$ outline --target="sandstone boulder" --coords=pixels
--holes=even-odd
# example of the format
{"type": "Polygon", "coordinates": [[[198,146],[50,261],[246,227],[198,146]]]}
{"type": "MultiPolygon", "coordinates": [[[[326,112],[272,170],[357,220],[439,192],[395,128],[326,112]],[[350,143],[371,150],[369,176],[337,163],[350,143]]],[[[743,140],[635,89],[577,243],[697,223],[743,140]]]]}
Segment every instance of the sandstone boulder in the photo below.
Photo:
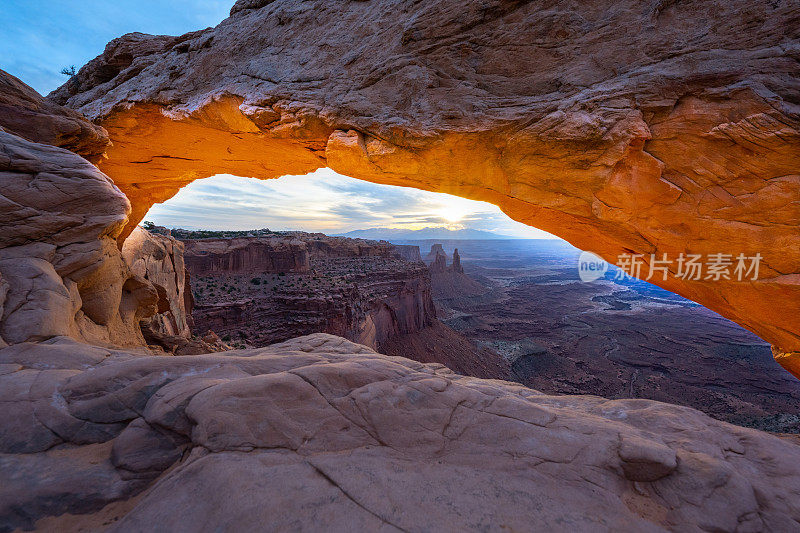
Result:
{"type": "Polygon", "coordinates": [[[0,128],[34,142],[62,147],[75,152],[93,162],[99,160],[110,143],[107,132],[101,127],[94,124],[72,109],[62,107],[40,96],[36,91],[5,71],[0,70],[0,128]]]}
{"type": "Polygon", "coordinates": [[[55,336],[67,336],[99,343],[143,344],[136,319],[152,314],[154,291],[145,284],[133,290],[137,284],[123,261],[115,240],[126,224],[130,206],[126,198],[108,177],[80,156],[61,148],[31,142],[6,132],[0,132],[0,223],[0,268],[3,309],[0,319],[0,336],[8,343],[42,340],[55,336]]]}
{"type": "Polygon", "coordinates": [[[79,110],[106,127],[115,143],[102,166],[134,203],[130,229],[154,203],[164,201],[192,180],[222,172],[262,178],[305,173],[325,165],[346,175],[387,184],[411,186],[496,203],[513,219],[550,231],[615,263],[621,254],[640,253],[646,266],[666,254],[674,260],[682,254],[762,256],[758,281],[683,279],[673,261],[668,278],[654,282],[729,317],[772,343],[783,365],[791,368],[800,347],[800,208],[798,80],[799,9],[793,2],[653,2],[642,0],[538,3],[501,0],[425,3],[409,0],[360,2],[238,1],[229,18],[214,28],[174,38],[133,34],[119,38],[50,98],[79,110]]]}
{"type": "Polygon", "coordinates": [[[611,400],[590,396],[549,396],[512,383],[460,376],[439,365],[386,356],[337,337],[318,333],[265,348],[185,357],[154,357],[92,347],[62,338],[38,344],[20,344],[0,350],[0,365],[14,370],[0,374],[0,476],[0,530],[32,527],[59,531],[79,520],[87,530],[148,531],[154,523],[169,531],[230,530],[389,530],[720,531],[793,531],[800,517],[800,447],[767,434],[716,421],[692,409],[645,400],[611,400]]]}
{"type": "Polygon", "coordinates": [[[141,277],[151,283],[158,293],[158,313],[148,319],[150,329],[168,335],[190,337],[191,307],[187,308],[187,302],[192,301],[184,263],[184,244],[169,236],[153,234],[138,226],[125,242],[122,251],[122,256],[134,275],[141,277]]]}

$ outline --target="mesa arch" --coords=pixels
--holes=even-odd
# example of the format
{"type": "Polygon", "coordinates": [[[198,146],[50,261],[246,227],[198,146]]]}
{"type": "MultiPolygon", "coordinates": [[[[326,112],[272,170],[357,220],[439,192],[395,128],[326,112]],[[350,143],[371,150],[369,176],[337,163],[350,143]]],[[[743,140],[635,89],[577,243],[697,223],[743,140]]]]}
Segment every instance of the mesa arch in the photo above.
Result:
{"type": "Polygon", "coordinates": [[[748,2],[660,2],[532,3],[504,0],[422,3],[409,0],[357,2],[239,0],[219,26],[176,37],[129,34],[116,40],[49,98],[78,110],[106,128],[113,143],[99,167],[126,193],[133,207],[128,232],[154,203],[166,200],[191,181],[219,173],[264,178],[306,173],[325,165],[345,175],[381,183],[410,186],[492,202],[516,220],[552,232],[613,262],[622,253],[669,255],[727,253],[763,256],[758,282],[655,280],[657,284],[709,307],[769,340],[780,364],[800,377],[800,85],[800,15],[790,3],[754,7],[748,2]],[[713,26],[702,14],[714,9],[713,26]]]}

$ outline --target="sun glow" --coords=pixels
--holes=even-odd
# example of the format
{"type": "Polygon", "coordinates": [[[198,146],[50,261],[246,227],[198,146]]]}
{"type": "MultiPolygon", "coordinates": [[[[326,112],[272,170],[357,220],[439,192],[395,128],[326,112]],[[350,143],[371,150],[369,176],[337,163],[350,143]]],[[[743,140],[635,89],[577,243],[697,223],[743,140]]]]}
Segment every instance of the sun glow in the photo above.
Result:
{"type": "Polygon", "coordinates": [[[380,228],[419,230],[427,228],[474,229],[527,238],[553,238],[549,234],[510,220],[495,206],[446,194],[370,183],[339,175],[326,167],[304,176],[286,176],[265,181],[228,175],[219,175],[191,183],[166,203],[154,205],[144,219],[159,225],[189,229],[240,230],[266,227],[275,230],[303,230],[337,234],[359,229],[380,228]]]}
{"type": "Polygon", "coordinates": [[[440,217],[450,223],[456,223],[461,221],[467,216],[481,211],[481,203],[456,197],[452,197],[442,196],[440,201],[441,205],[434,212],[440,217]]]}

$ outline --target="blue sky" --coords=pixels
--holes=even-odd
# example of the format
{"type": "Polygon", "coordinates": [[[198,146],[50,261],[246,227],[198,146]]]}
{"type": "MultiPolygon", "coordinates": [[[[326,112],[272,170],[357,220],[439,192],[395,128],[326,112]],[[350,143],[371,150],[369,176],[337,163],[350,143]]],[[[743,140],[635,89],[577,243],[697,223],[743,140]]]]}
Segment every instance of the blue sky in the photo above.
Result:
{"type": "MultiPolygon", "coordinates": [[[[491,231],[505,235],[529,238],[551,238],[549,234],[512,221],[493,205],[414,189],[376,185],[341,176],[325,168],[312,175],[285,177],[277,180],[261,181],[230,176],[219,176],[192,183],[171,200],[152,209],[146,219],[170,227],[232,229],[268,228],[278,230],[292,229],[333,233],[375,227],[401,227],[413,229],[429,226],[446,226],[454,229],[466,227],[491,231]]],[[[228,16],[232,0],[0,0],[0,67],[46,95],[66,81],[60,70],[72,64],[79,68],[102,52],[107,42],[128,32],[177,35],[215,25],[228,16]]]]}
{"type": "Polygon", "coordinates": [[[18,77],[44,95],[63,84],[66,79],[59,71],[64,67],[74,64],[78,68],[101,53],[107,42],[126,33],[137,31],[145,33],[177,35],[215,25],[226,17],[235,0],[0,0],[0,68],[18,77]]]}

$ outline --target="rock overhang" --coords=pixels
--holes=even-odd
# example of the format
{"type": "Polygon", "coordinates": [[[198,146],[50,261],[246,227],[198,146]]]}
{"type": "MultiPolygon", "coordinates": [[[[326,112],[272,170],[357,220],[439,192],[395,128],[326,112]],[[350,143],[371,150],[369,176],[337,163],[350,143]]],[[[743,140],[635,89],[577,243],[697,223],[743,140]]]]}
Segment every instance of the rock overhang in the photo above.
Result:
{"type": "Polygon", "coordinates": [[[622,254],[641,254],[646,265],[653,256],[688,254],[762,255],[761,276],[757,281],[655,280],[659,285],[706,305],[771,341],[784,362],[800,347],[800,130],[797,53],[800,33],[797,10],[789,5],[753,5],[742,2],[653,5],[635,0],[576,6],[564,1],[545,6],[523,2],[477,2],[428,5],[409,2],[276,2],[240,1],[220,26],[176,37],[129,34],[118,39],[49,98],[80,110],[104,126],[114,142],[100,166],[132,200],[134,226],[152,204],[166,200],[190,181],[222,172],[264,178],[306,173],[325,166],[343,174],[380,183],[417,187],[492,202],[516,220],[547,230],[614,262],[622,254]]]}

